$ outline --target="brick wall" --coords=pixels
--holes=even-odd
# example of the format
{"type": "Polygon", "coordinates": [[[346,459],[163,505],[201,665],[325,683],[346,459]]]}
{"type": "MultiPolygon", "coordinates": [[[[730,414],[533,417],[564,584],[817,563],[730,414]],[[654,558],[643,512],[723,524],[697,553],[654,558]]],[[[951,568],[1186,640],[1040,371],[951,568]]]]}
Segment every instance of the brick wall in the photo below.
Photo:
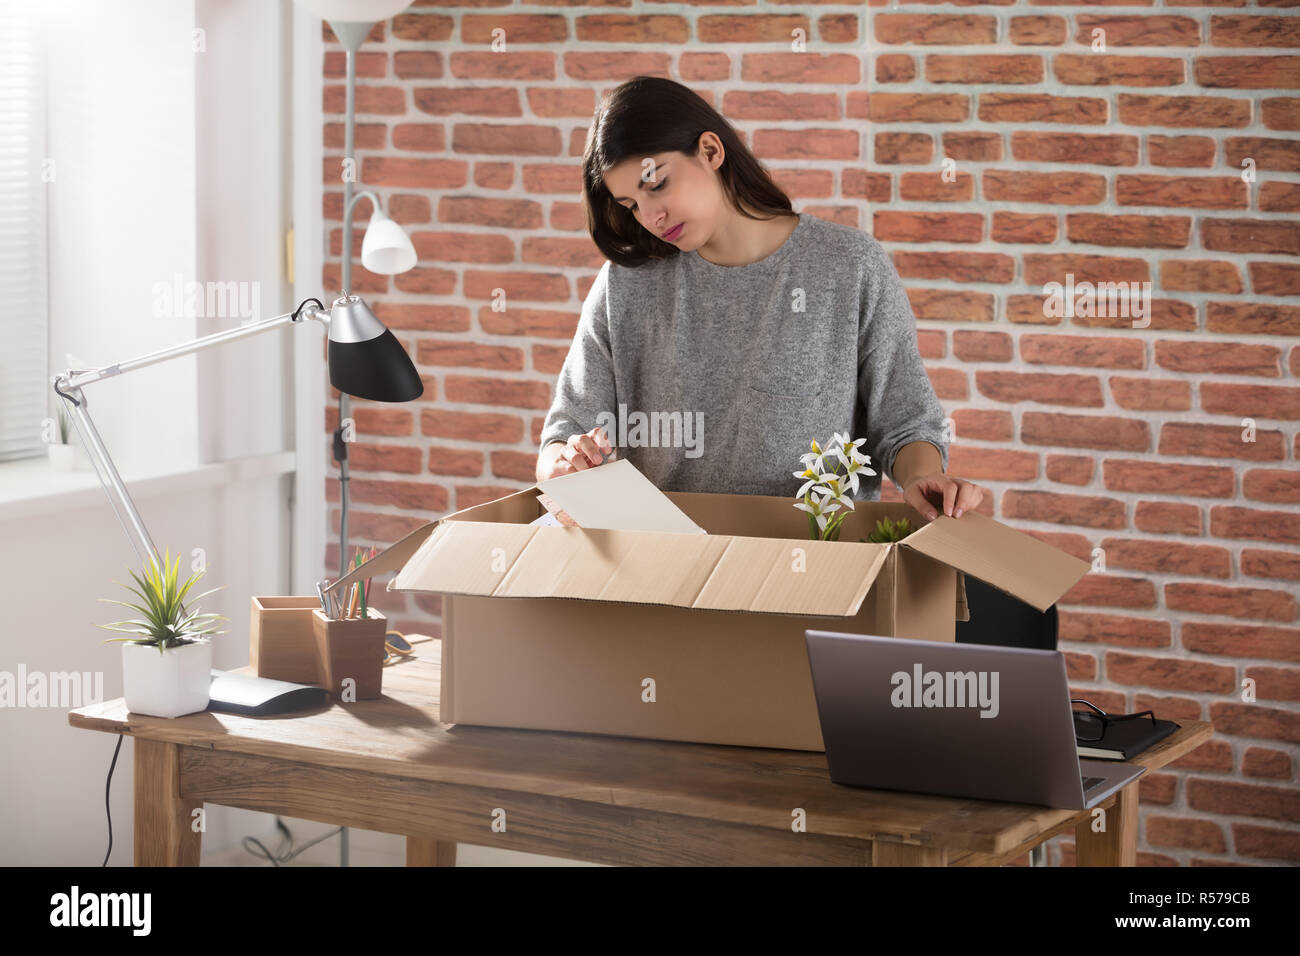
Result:
{"type": "MultiPolygon", "coordinates": [[[[981,509],[1085,559],[1105,561],[1060,601],[1062,636],[1074,690],[1106,708],[1215,721],[1216,740],[1142,783],[1142,864],[1300,862],[1300,624],[1300,432],[1300,299],[1300,2],[1094,2],[648,3],[528,5],[421,2],[375,31],[359,57],[357,151],[361,182],[379,192],[412,235],[421,260],[413,271],[389,279],[354,266],[354,285],[409,348],[427,384],[422,400],[398,407],[354,401],[350,530],[354,543],[385,545],[430,519],[531,485],[539,431],[586,292],[602,260],[583,229],[579,160],[597,94],[638,73],[666,75],[694,87],[735,124],[801,210],[872,232],[889,249],[909,291],[929,372],[954,426],[950,471],[992,490],[981,509]],[[1137,324],[1112,301],[1089,315],[1044,309],[1045,286],[1063,283],[1150,283],[1151,312],[1137,324]],[[492,310],[496,288],[506,289],[509,308],[492,310]],[[1243,680],[1255,681],[1255,702],[1242,701],[1243,680]]],[[[326,27],[323,208],[332,242],[323,285],[337,291],[341,245],[343,54],[326,27]]],[[[438,633],[438,598],[381,593],[377,604],[404,629],[438,633]]],[[[1057,839],[1053,859],[1072,863],[1071,841],[1057,839]]],[[[336,535],[338,483],[326,486],[336,535]]],[[[337,393],[331,392],[326,428],[336,426],[337,393]]]]}

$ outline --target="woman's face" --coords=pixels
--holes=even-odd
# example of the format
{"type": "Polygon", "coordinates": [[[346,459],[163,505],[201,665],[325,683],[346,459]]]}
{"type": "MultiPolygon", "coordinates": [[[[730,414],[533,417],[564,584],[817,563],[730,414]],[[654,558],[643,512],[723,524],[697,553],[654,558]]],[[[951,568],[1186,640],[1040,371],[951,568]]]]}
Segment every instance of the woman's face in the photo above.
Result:
{"type": "Polygon", "coordinates": [[[604,174],[604,181],[615,201],[631,212],[641,226],[663,240],[684,251],[697,249],[708,241],[725,212],[725,196],[716,172],[725,158],[722,143],[715,133],[706,132],[701,135],[695,155],[671,151],[640,158],[628,158],[604,174]]]}

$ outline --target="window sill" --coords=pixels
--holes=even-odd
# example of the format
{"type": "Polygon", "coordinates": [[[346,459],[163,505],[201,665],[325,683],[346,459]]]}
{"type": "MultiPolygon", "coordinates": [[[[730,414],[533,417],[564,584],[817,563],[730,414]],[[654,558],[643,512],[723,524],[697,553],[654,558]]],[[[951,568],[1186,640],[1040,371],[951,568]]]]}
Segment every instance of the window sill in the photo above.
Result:
{"type": "MultiPolygon", "coordinates": [[[[0,464],[0,521],[31,517],[89,507],[112,507],[105,499],[108,493],[92,467],[90,471],[53,472],[47,458],[36,457],[0,464]]],[[[291,474],[296,470],[296,456],[292,450],[186,467],[141,472],[121,471],[121,477],[134,501],[175,493],[192,493],[198,489],[291,474]]]]}

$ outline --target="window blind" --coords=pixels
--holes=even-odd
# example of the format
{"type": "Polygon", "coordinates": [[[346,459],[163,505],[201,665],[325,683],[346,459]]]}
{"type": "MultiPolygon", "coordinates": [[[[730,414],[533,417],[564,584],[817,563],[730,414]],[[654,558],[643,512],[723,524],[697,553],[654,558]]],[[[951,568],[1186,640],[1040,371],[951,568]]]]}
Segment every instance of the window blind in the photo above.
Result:
{"type": "Polygon", "coordinates": [[[0,462],[45,454],[41,423],[55,414],[54,395],[49,383],[46,184],[45,123],[43,54],[35,14],[27,4],[0,4],[0,333],[4,343],[0,350],[0,462]]]}

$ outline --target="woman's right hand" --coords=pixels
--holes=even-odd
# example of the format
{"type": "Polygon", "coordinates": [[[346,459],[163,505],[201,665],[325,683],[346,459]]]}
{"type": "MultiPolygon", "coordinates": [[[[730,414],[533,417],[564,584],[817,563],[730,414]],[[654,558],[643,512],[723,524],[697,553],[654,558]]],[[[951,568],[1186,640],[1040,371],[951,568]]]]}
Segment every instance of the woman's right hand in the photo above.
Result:
{"type": "Polygon", "coordinates": [[[573,435],[563,442],[552,442],[543,449],[538,469],[538,481],[600,466],[604,461],[604,456],[613,450],[603,428],[598,426],[584,434],[573,435]]]}

